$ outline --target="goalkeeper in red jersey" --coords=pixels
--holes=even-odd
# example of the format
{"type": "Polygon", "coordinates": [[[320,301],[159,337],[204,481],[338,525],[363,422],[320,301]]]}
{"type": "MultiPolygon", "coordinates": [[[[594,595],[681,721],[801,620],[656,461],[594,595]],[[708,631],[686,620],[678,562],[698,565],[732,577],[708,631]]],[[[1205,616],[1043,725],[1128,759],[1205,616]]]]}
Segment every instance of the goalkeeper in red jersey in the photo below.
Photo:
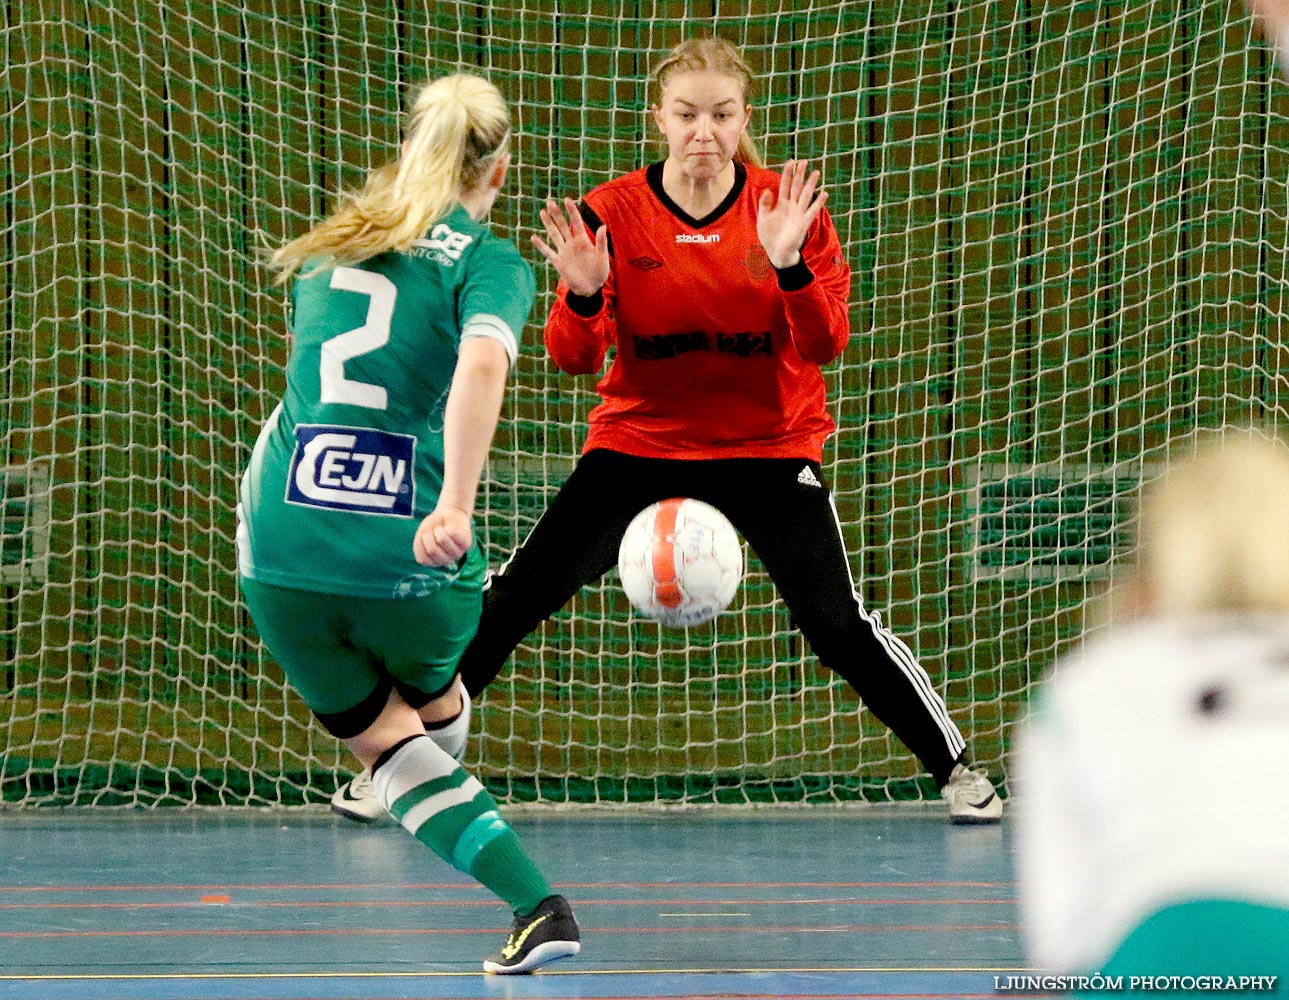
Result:
{"type": "Polygon", "coordinates": [[[820,366],[833,361],[847,346],[850,273],[815,173],[802,161],[788,162],[781,176],[761,168],[748,132],[751,73],[735,47],[717,38],[680,44],[654,72],[660,93],[652,114],[668,150],[666,159],[590,191],[580,209],[550,202],[541,215],[548,239],[533,241],[561,276],[556,301],[545,326],[545,343],[556,366],[573,375],[599,373],[611,347],[616,355],[598,386],[602,401],[592,412],[584,452],[571,476],[526,541],[489,585],[479,631],[459,666],[467,689],[475,695],[495,676],[516,645],[545,618],[614,565],[620,538],[632,517],[651,502],[673,496],[696,497],[721,509],[756,552],[822,664],[844,676],[871,711],[911,748],[942,789],[956,822],[991,822],[1001,817],[1001,803],[987,778],[964,765],[965,742],[928,676],[907,647],[861,604],[852,579],[835,509],[820,466],[823,444],[832,430],[820,366]]]}
{"type": "Polygon", "coordinates": [[[533,242],[560,275],[557,297],[545,327],[545,342],[554,364],[572,375],[599,373],[611,348],[616,353],[597,388],[603,400],[589,415],[589,439],[573,472],[526,540],[488,584],[480,626],[458,667],[472,696],[492,681],[520,641],[582,588],[613,567],[622,535],[637,511],[662,498],[691,496],[721,509],[756,552],[821,663],[845,677],[869,708],[915,753],[942,790],[954,822],[997,822],[1003,807],[988,779],[966,766],[964,740],[927,674],[904,644],[861,604],[851,575],[836,511],[820,465],[824,442],[833,430],[821,369],[848,345],[849,270],[819,187],[819,173],[791,160],[781,175],[762,169],[748,129],[751,72],[735,47],[717,38],[681,43],[654,72],[660,93],[652,115],[667,145],[667,159],[599,186],[581,204],[548,202],[541,214],[547,237],[533,242]]]}

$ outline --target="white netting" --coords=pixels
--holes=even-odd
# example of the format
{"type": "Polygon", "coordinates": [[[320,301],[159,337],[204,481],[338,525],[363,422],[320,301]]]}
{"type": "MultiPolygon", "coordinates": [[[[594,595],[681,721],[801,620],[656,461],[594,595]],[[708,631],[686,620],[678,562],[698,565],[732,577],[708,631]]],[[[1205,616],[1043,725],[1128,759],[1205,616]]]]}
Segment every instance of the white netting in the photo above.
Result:
{"type": "MultiPolygon", "coordinates": [[[[284,685],[238,605],[232,537],[236,482],[259,424],[283,386],[282,296],[267,288],[256,254],[320,217],[336,189],[395,152],[402,101],[425,76],[463,68],[487,72],[512,101],[517,121],[513,183],[493,218],[526,251],[541,199],[573,193],[660,156],[647,130],[648,68],[683,36],[715,30],[740,45],[761,75],[753,125],[770,164],[804,155],[823,168],[834,218],[855,274],[852,347],[828,375],[838,432],[826,458],[864,598],[916,649],[987,769],[1004,776],[1006,733],[1038,673],[1077,632],[1079,612],[1118,550],[1136,482],[1199,427],[1283,416],[1288,95],[1238,4],[1152,0],[1128,5],[977,0],[947,6],[905,2],[634,3],[613,16],[588,3],[274,2],[181,5],[123,0],[80,6],[35,0],[12,6],[2,30],[7,87],[0,152],[4,512],[0,692],[4,801],[26,803],[318,802],[346,763],[284,685]]],[[[808,653],[754,560],[747,585],[715,631],[674,634],[628,618],[613,578],[585,593],[523,647],[479,709],[470,765],[505,799],[751,801],[922,796],[929,786],[912,759],[808,653]]],[[[481,528],[494,566],[530,528],[578,452],[593,380],[561,377],[543,358],[536,324],[527,331],[514,392],[488,475],[481,528]]],[[[541,265],[538,322],[549,301],[550,275],[541,265]]]]}

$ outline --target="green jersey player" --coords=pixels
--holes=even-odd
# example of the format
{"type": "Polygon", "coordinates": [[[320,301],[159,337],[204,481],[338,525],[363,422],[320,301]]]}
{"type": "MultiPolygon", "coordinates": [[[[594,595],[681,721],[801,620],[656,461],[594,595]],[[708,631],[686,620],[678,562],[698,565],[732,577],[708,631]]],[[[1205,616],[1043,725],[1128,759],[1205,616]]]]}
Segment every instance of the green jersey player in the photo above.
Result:
{"type": "Polygon", "coordinates": [[[509,112],[498,90],[480,77],[456,74],[423,87],[414,102],[399,159],[373,172],[362,191],[346,195],[334,215],[274,253],[271,263],[283,283],[294,278],[287,390],[259,436],[240,491],[238,545],[242,594],[266,645],[318,719],[369,769],[374,799],[418,839],[456,867],[478,878],[515,910],[514,929],[505,946],[483,963],[490,973],[526,972],[580,950],[578,927],[569,908],[530,861],[483,786],[460,767],[469,707],[456,676],[457,660],[478,626],[484,565],[471,529],[478,483],[496,425],[506,378],[536,291],[532,272],[513,245],[494,236],[484,224],[508,171],[509,112]]]}
{"type": "Polygon", "coordinates": [[[244,530],[248,543],[241,550],[243,576],[263,582],[330,593],[383,598],[429,595],[457,578],[479,579],[482,561],[475,546],[449,566],[423,566],[414,559],[412,544],[419,522],[434,511],[443,492],[445,411],[459,348],[477,336],[496,340],[510,364],[516,359],[516,335],[528,317],[535,291],[531,269],[512,244],[498,238],[458,205],[405,252],[384,254],[355,265],[327,266],[315,260],[305,265],[292,290],[292,346],[286,394],[259,438],[243,484],[244,530]]]}

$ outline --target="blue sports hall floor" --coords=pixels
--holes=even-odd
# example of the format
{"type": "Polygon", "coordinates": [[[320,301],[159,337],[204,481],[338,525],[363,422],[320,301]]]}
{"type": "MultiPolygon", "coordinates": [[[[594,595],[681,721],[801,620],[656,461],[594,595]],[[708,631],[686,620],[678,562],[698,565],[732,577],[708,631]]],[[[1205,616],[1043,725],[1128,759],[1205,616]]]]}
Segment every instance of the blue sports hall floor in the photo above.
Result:
{"type": "Polygon", "coordinates": [[[509,816],[530,852],[573,905],[583,931],[583,954],[529,977],[486,976],[479,961],[504,941],[511,915],[490,893],[448,867],[390,821],[362,826],[321,811],[204,811],[146,813],[82,810],[0,811],[0,997],[27,1000],[427,1000],[431,998],[841,998],[994,997],[996,976],[1025,972],[1018,930],[1010,826],[951,827],[939,808],[871,807],[845,810],[681,811],[625,814],[517,811],[509,816]]]}

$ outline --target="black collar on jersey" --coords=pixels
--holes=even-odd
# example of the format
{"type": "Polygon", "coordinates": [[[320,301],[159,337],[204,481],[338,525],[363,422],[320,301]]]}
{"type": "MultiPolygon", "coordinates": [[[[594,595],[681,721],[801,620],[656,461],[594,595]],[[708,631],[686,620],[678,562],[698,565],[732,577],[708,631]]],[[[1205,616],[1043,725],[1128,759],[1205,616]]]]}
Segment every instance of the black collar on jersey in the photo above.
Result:
{"type": "Polygon", "coordinates": [[[733,186],[721,203],[710,213],[701,219],[695,219],[679,207],[666,193],[663,186],[664,161],[651,164],[646,169],[646,177],[649,187],[664,206],[681,221],[692,228],[702,228],[716,221],[731,208],[738,198],[746,182],[747,173],[743,163],[734,162],[735,176],[733,186]]]}

